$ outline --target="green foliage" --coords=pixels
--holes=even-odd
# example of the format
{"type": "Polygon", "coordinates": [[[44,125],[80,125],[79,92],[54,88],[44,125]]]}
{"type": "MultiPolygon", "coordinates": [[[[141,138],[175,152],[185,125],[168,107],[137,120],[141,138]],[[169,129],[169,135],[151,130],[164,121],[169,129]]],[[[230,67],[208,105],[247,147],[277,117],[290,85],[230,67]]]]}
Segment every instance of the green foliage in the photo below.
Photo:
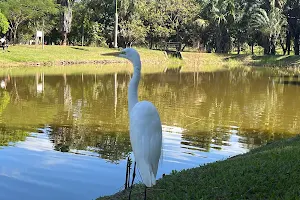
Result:
{"type": "Polygon", "coordinates": [[[278,38],[282,32],[282,29],[287,23],[285,16],[282,14],[280,9],[276,7],[275,6],[275,2],[276,1],[272,0],[270,5],[271,7],[269,13],[265,10],[261,8],[256,9],[253,14],[250,23],[252,27],[262,32],[263,35],[267,37],[267,42],[268,40],[267,46],[268,50],[267,53],[270,54],[275,54],[276,44],[278,38]]]}
{"type": "Polygon", "coordinates": [[[139,44],[144,43],[146,35],[147,30],[145,26],[144,27],[143,22],[134,15],[130,17],[131,18],[127,21],[124,21],[120,23],[120,34],[124,39],[126,47],[127,46],[131,46],[133,42],[141,43],[139,44]]]}
{"type": "Polygon", "coordinates": [[[105,46],[105,38],[103,37],[104,27],[100,24],[96,22],[93,22],[92,25],[92,30],[90,38],[89,44],[95,46],[105,46]]]}
{"type": "Polygon", "coordinates": [[[251,53],[255,53],[253,50],[256,45],[263,47],[265,54],[274,54],[279,43],[283,53],[290,53],[291,45],[295,45],[293,49],[296,55],[300,53],[299,43],[300,33],[300,2],[290,0],[250,0],[178,0],[174,1],[166,0],[142,0],[138,1],[126,0],[118,1],[106,0],[82,0],[78,1],[72,0],[21,0],[0,1],[0,8],[3,14],[8,18],[12,35],[10,39],[16,41],[21,38],[26,41],[37,29],[41,29],[43,22],[47,25],[44,28],[48,41],[66,44],[68,40],[70,44],[100,46],[113,46],[114,35],[115,9],[116,1],[119,20],[118,33],[118,46],[122,47],[134,45],[146,45],[150,48],[161,48],[165,42],[172,41],[181,42],[183,47],[196,47],[202,51],[223,53],[227,53],[237,50],[239,54],[247,44],[252,48],[251,53]]]}
{"type": "Polygon", "coordinates": [[[20,130],[9,129],[4,127],[0,127],[0,147],[3,146],[7,146],[11,143],[22,141],[25,141],[26,137],[29,135],[28,131],[20,130]]]}
{"type": "MultiPolygon", "coordinates": [[[[12,32],[13,38],[12,38],[15,44],[17,41],[17,37],[19,33],[19,28],[23,25],[26,27],[25,25],[33,24],[33,27],[40,28],[41,24],[41,20],[47,19],[49,15],[57,13],[57,8],[54,0],[8,0],[6,1],[0,1],[0,8],[2,12],[7,18],[9,22],[10,26],[9,27],[12,32]]],[[[29,30],[25,29],[25,32],[29,30]]]]}
{"type": "Polygon", "coordinates": [[[8,30],[9,28],[9,23],[6,17],[1,13],[0,14],[0,29],[1,33],[5,34],[8,30]]]}

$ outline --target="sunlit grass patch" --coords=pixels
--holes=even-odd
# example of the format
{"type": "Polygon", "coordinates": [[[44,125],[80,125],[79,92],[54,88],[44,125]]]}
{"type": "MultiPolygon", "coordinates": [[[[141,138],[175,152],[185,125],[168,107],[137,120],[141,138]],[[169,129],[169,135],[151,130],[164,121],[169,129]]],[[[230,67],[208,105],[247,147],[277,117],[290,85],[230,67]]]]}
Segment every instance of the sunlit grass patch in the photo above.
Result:
{"type": "MultiPolygon", "coordinates": [[[[238,54],[224,54],[191,52],[182,52],[183,59],[173,58],[168,57],[163,51],[155,50],[151,50],[144,48],[137,48],[141,56],[143,67],[143,72],[162,72],[166,69],[177,68],[182,67],[181,72],[209,71],[224,70],[230,68],[250,66],[283,67],[291,67],[299,66],[300,62],[300,56],[281,56],[277,55],[273,56],[254,56],[246,54],[236,55],[238,54]]],[[[4,52],[0,53],[0,68],[3,67],[47,66],[70,65],[79,65],[86,68],[89,65],[94,65],[100,66],[105,65],[114,67],[114,69],[107,70],[112,72],[120,66],[130,66],[130,63],[123,59],[105,54],[120,51],[116,49],[97,47],[65,46],[45,45],[43,50],[41,46],[18,45],[9,47],[9,52],[4,52]]],[[[128,67],[130,72],[131,67],[128,67]]]]}
{"type": "MultiPolygon", "coordinates": [[[[97,47],[90,47],[68,46],[45,45],[43,50],[40,46],[19,45],[14,46],[10,46],[7,51],[1,52],[0,57],[0,65],[5,66],[22,66],[30,64],[30,62],[41,62],[39,63],[48,62],[52,62],[54,63],[64,61],[83,61],[106,60],[116,60],[123,61],[123,59],[113,56],[104,55],[107,53],[117,52],[118,50],[114,49],[97,47]]],[[[147,60],[147,58],[151,59],[154,63],[157,61],[161,61],[165,59],[164,53],[157,51],[152,51],[144,49],[139,49],[142,59],[147,60]]]]}

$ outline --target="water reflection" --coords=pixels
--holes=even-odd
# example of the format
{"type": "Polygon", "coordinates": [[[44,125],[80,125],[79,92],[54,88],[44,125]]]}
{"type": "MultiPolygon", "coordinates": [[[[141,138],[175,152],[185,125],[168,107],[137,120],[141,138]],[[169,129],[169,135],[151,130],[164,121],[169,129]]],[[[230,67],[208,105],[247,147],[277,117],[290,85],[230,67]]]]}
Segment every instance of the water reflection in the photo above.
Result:
{"type": "MultiPolygon", "coordinates": [[[[70,199],[88,199],[115,192],[122,187],[124,179],[125,159],[131,152],[128,128],[127,99],[127,89],[131,74],[86,74],[85,73],[52,75],[40,73],[24,76],[7,75],[0,78],[6,84],[0,90],[0,155],[0,193],[0,199],[17,199],[25,195],[27,199],[54,199],[58,196],[70,199]],[[18,187],[13,196],[11,189],[1,183],[3,180],[18,187]],[[21,188],[39,188],[36,194],[26,194],[21,188]],[[42,191],[48,194],[46,198],[42,195],[42,191]],[[73,187],[78,187],[76,193],[73,187]],[[86,190],[90,191],[87,195],[86,190]]],[[[158,173],[158,177],[175,169],[179,170],[222,159],[245,152],[272,140],[290,136],[300,132],[299,115],[300,88],[294,84],[280,84],[287,80],[296,81],[294,77],[282,77],[254,69],[238,69],[238,70],[210,73],[182,73],[144,74],[140,84],[139,98],[152,101],[160,112],[163,125],[163,162],[158,173]]]]}
{"type": "Polygon", "coordinates": [[[53,129],[49,135],[49,139],[54,143],[54,148],[56,151],[67,152],[79,152],[76,150],[85,150],[97,153],[100,158],[108,160],[114,162],[127,158],[131,151],[130,140],[127,132],[103,132],[100,127],[78,126],[74,127],[63,126],[65,127],[60,127],[52,126],[53,129]]]}

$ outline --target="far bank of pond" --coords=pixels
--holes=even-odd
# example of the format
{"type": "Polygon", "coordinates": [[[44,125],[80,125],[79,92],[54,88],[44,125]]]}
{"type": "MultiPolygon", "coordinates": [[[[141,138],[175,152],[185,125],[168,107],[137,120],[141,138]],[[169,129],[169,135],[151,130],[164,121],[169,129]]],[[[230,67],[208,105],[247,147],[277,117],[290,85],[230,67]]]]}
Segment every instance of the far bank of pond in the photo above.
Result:
{"type": "MultiPolygon", "coordinates": [[[[104,65],[127,64],[126,60],[105,54],[115,52],[119,50],[109,48],[95,47],[68,46],[46,45],[43,50],[41,46],[17,45],[15,46],[10,46],[8,50],[3,52],[0,56],[0,66],[3,67],[53,66],[74,65],[95,65],[100,66],[104,65]]],[[[183,66],[182,71],[211,71],[240,66],[255,66],[278,67],[291,67],[296,68],[300,66],[300,56],[282,56],[278,55],[274,56],[263,56],[247,55],[225,54],[205,53],[193,52],[182,52],[182,60],[168,57],[164,51],[152,50],[141,48],[137,48],[141,56],[144,68],[156,66],[156,70],[161,71],[171,68],[183,66]]],[[[151,69],[146,69],[146,71],[154,71],[151,69]]]]}

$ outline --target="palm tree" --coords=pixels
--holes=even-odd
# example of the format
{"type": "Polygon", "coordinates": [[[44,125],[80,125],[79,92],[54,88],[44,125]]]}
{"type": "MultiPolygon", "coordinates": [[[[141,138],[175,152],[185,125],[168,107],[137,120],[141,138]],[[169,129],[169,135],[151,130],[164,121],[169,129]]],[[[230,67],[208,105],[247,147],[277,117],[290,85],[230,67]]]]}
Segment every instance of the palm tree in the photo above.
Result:
{"type": "Polygon", "coordinates": [[[268,12],[265,10],[261,8],[256,9],[253,15],[252,15],[250,23],[252,27],[253,27],[259,31],[265,36],[267,37],[267,48],[265,48],[265,54],[275,54],[276,41],[280,35],[282,29],[287,23],[285,16],[284,16],[279,8],[275,7],[275,0],[271,0],[270,3],[270,11],[268,12]]]}
{"type": "Polygon", "coordinates": [[[213,0],[211,1],[204,1],[202,6],[203,8],[203,14],[208,20],[210,25],[213,26],[214,41],[216,50],[216,52],[221,53],[228,52],[230,48],[229,27],[234,22],[235,18],[235,11],[234,0],[213,0]]]}

